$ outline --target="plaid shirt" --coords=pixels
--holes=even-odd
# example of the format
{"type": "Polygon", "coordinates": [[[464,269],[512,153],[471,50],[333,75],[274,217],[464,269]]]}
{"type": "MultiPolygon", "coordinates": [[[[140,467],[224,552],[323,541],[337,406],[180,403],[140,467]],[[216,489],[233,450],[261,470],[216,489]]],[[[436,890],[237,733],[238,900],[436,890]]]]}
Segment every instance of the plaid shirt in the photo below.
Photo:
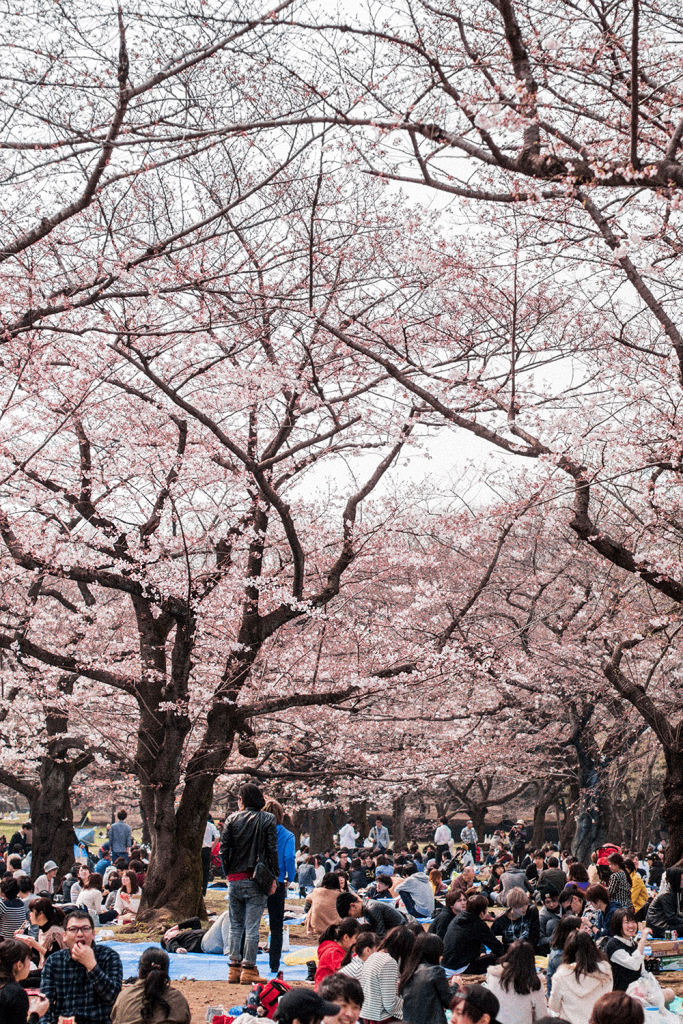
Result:
{"type": "Polygon", "coordinates": [[[80,963],[71,958],[70,949],[56,951],[47,958],[43,967],[40,987],[42,994],[50,1000],[50,1008],[40,1020],[42,1024],[56,1024],[60,1016],[74,1016],[77,1024],[110,1024],[111,1008],[122,986],[122,962],[117,952],[105,946],[93,943],[96,965],[89,974],[80,963]]]}

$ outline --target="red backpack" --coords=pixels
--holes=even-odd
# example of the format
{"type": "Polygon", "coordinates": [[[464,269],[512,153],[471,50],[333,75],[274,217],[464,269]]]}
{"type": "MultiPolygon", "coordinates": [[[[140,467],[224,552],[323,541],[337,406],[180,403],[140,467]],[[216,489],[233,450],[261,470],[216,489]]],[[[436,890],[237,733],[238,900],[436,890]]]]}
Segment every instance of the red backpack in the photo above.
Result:
{"type": "Polygon", "coordinates": [[[263,1010],[266,1018],[273,1019],[279,999],[292,988],[289,984],[280,979],[273,979],[265,984],[260,991],[258,999],[259,1005],[263,1010]]]}

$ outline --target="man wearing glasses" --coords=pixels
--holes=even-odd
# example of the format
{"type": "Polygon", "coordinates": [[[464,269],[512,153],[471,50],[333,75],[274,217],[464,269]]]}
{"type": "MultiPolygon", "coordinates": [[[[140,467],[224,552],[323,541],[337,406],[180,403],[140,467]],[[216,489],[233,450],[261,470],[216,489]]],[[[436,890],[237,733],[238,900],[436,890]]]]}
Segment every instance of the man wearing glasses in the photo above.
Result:
{"type": "Polygon", "coordinates": [[[122,963],[118,953],[105,945],[94,945],[94,928],[92,918],[82,909],[72,911],[66,916],[64,924],[65,949],[54,952],[44,963],[41,980],[41,992],[50,1002],[50,1008],[41,1019],[41,1024],[56,1024],[59,1017],[74,1017],[77,1024],[110,1024],[111,1009],[122,986],[122,963]]]}

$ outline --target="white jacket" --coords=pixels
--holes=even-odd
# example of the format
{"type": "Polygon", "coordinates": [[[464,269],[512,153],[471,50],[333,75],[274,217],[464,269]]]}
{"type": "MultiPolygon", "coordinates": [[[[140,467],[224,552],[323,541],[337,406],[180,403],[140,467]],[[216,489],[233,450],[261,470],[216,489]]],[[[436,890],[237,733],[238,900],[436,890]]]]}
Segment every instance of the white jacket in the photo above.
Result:
{"type": "Polygon", "coordinates": [[[490,989],[499,1001],[500,1008],[496,1018],[503,1024],[533,1024],[534,1021],[547,1015],[547,1008],[545,995],[542,987],[537,991],[524,995],[516,993],[513,985],[507,992],[503,987],[500,981],[503,969],[502,965],[496,965],[488,968],[486,979],[486,987],[490,989]]]}
{"type": "Polygon", "coordinates": [[[577,979],[572,964],[560,964],[553,976],[550,998],[548,1004],[550,1009],[572,1024],[587,1024],[591,1016],[594,1005],[599,998],[612,990],[612,973],[608,962],[600,962],[598,966],[598,971],[590,975],[582,975],[577,979]]]}

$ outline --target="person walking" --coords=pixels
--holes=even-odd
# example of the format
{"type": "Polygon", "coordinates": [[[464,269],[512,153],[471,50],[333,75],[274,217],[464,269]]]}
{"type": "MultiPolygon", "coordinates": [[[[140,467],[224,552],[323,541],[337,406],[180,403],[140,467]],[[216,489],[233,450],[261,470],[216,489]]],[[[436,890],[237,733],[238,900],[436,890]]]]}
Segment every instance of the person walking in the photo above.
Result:
{"type": "Polygon", "coordinates": [[[205,828],[201,851],[202,871],[202,895],[205,896],[207,891],[210,875],[212,850],[215,840],[219,838],[220,834],[213,821],[212,817],[209,815],[205,828]]]}
{"type": "Polygon", "coordinates": [[[477,859],[477,853],[478,835],[471,819],[468,819],[465,826],[460,833],[460,839],[467,847],[475,863],[477,859]]]}
{"type": "Polygon", "coordinates": [[[273,814],[263,811],[265,800],[260,789],[252,782],[241,786],[238,793],[239,810],[227,819],[221,841],[220,852],[228,884],[230,935],[230,962],[228,981],[234,984],[251,984],[262,980],[256,969],[259,927],[268,896],[275,893],[280,872],[277,851],[277,823],[273,814]],[[268,892],[260,888],[253,875],[258,864],[264,864],[273,878],[268,892]]]}
{"type": "Polygon", "coordinates": [[[436,847],[436,851],[435,866],[438,868],[446,855],[450,856],[450,845],[452,841],[452,832],[448,825],[447,818],[444,816],[440,818],[440,824],[435,831],[434,840],[436,847]]]}

